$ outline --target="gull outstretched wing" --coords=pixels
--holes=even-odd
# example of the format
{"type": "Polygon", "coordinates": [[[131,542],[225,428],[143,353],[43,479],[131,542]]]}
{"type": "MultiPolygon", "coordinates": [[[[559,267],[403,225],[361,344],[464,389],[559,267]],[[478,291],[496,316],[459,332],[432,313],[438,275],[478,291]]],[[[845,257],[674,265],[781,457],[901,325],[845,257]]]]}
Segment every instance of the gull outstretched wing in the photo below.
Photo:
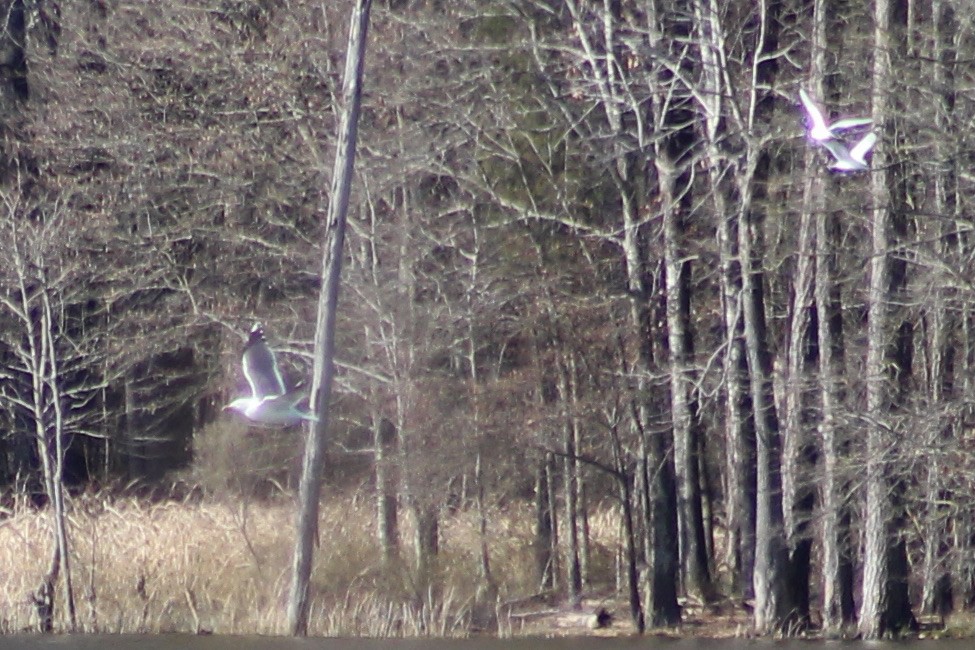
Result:
{"type": "Polygon", "coordinates": [[[262,325],[258,322],[252,329],[243,353],[242,363],[245,376],[251,388],[253,397],[258,398],[281,395],[285,393],[285,386],[277,365],[273,351],[268,347],[262,325]]]}

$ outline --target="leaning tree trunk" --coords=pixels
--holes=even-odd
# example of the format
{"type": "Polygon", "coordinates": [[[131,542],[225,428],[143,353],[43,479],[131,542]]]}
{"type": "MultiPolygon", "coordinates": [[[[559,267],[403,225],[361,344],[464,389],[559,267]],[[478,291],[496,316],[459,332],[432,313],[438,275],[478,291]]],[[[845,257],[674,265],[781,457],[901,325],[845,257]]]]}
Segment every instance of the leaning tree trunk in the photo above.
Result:
{"type": "Polygon", "coordinates": [[[340,122],[327,219],[316,328],[314,376],[311,390],[318,420],[308,431],[299,490],[299,508],[291,587],[288,604],[288,627],[292,635],[307,635],[313,548],[317,533],[321,485],[329,418],[329,401],[335,372],[334,361],[334,342],[346,223],[355,156],[365,50],[371,0],[357,0],[351,19],[343,88],[343,111],[340,122]]]}
{"type": "Polygon", "coordinates": [[[543,591],[554,588],[553,562],[553,549],[554,519],[549,497],[548,458],[542,458],[536,461],[535,484],[535,515],[534,538],[534,555],[539,589],[543,591]]]}

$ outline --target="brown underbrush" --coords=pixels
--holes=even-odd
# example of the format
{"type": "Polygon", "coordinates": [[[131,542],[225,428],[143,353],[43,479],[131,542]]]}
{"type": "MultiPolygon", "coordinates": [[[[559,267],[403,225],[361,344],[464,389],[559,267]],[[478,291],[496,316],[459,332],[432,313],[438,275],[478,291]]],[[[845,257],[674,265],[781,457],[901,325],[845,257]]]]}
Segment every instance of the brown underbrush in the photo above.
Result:
{"type": "MultiPolygon", "coordinates": [[[[179,501],[86,494],[69,500],[70,561],[78,631],[120,633],[207,632],[234,634],[280,634],[286,632],[285,615],[294,527],[294,500],[289,496],[258,500],[201,497],[194,492],[194,498],[179,501]]],[[[477,512],[460,510],[442,518],[440,553],[430,576],[418,577],[410,562],[411,521],[402,521],[402,559],[384,566],[374,537],[372,501],[361,493],[330,496],[322,508],[319,545],[313,575],[314,585],[310,633],[315,635],[370,636],[459,636],[481,629],[517,634],[519,623],[506,605],[536,591],[531,541],[532,514],[527,504],[496,508],[490,513],[489,545],[496,590],[483,590],[478,579],[479,536],[477,512]]],[[[53,519],[50,509],[36,509],[20,499],[0,517],[0,633],[35,629],[38,619],[32,599],[48,569],[53,547],[53,519]]],[[[55,629],[69,629],[63,593],[58,589],[55,629]]],[[[594,538],[614,534],[614,525],[600,526],[600,518],[593,518],[594,538]]]]}
{"type": "MultiPolygon", "coordinates": [[[[112,633],[209,632],[225,634],[284,634],[291,567],[299,445],[293,433],[274,431],[242,431],[238,423],[220,421],[194,440],[194,465],[178,480],[179,489],[166,492],[121,490],[76,495],[67,502],[70,563],[78,631],[112,633]]],[[[332,465],[322,505],[315,558],[309,633],[315,635],[369,636],[460,636],[483,631],[500,635],[588,633],[588,613],[614,604],[615,551],[619,543],[619,516],[615,508],[593,508],[589,520],[589,593],[608,596],[587,601],[582,609],[561,606],[550,594],[540,594],[532,544],[533,508],[528,502],[511,501],[488,508],[487,538],[492,578],[490,587],[480,577],[480,521],[476,509],[446,509],[441,513],[438,557],[424,576],[417,573],[410,544],[415,529],[407,508],[401,508],[399,557],[384,564],[375,533],[375,511],[368,464],[357,468],[354,457],[332,465]]],[[[53,513],[15,495],[0,505],[0,634],[37,629],[38,616],[33,598],[50,566],[53,549],[53,513]]],[[[55,602],[55,630],[70,630],[64,592],[59,587],[55,602]]],[[[626,631],[622,607],[613,631],[626,631]]]]}

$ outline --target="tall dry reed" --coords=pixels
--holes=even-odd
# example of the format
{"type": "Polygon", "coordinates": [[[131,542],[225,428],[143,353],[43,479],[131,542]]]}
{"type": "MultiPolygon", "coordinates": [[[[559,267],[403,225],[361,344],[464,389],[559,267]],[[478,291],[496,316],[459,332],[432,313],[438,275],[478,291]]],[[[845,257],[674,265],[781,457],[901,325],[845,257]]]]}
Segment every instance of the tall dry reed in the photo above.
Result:
{"type": "MultiPolygon", "coordinates": [[[[285,601],[290,573],[294,504],[290,498],[249,502],[229,499],[152,503],[144,499],[86,495],[69,501],[69,531],[79,627],[86,632],[211,632],[241,634],[277,634],[285,632],[285,601]]],[[[408,548],[412,528],[408,517],[402,522],[403,560],[384,567],[373,534],[374,516],[370,499],[358,493],[323,503],[320,539],[313,576],[314,594],[310,634],[324,635],[414,636],[419,635],[453,636],[466,634],[494,605],[476,602],[479,545],[476,513],[460,511],[442,521],[443,542],[434,574],[422,583],[410,567],[408,548]]],[[[31,598],[48,567],[52,549],[52,514],[47,510],[37,510],[21,499],[0,521],[0,633],[33,629],[37,622],[31,598]]],[[[499,600],[534,590],[530,531],[531,513],[525,506],[491,512],[489,540],[499,600]]],[[[63,631],[67,618],[58,600],[56,624],[63,631]]]]}

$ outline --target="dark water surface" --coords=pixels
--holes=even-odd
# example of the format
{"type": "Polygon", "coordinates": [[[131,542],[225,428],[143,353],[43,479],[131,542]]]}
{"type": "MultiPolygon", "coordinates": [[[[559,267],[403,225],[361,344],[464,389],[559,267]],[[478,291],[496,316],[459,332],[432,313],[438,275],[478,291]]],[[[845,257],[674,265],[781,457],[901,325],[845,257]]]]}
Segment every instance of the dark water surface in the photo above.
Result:
{"type": "Polygon", "coordinates": [[[712,640],[704,639],[666,639],[649,636],[641,638],[521,638],[508,640],[488,639],[370,639],[263,637],[253,636],[204,636],[173,634],[169,635],[72,635],[34,636],[28,635],[0,636],[0,650],[290,650],[596,650],[792,650],[975,650],[975,640],[918,640],[893,642],[825,641],[790,640],[780,641],[733,639],[712,640]]]}

